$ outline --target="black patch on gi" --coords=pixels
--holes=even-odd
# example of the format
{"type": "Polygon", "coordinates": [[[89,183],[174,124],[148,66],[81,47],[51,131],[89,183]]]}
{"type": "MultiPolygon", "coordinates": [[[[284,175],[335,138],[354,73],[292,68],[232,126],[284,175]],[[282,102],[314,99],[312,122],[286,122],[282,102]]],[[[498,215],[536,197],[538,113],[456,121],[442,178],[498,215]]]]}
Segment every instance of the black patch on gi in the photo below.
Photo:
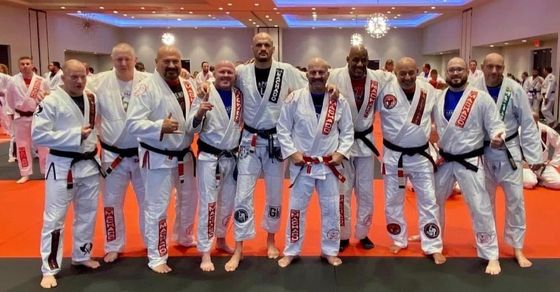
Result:
{"type": "Polygon", "coordinates": [[[395,235],[397,235],[401,233],[401,226],[399,224],[393,223],[391,223],[387,225],[387,230],[390,234],[395,235]]]}
{"type": "Polygon", "coordinates": [[[241,223],[245,223],[249,218],[249,214],[247,210],[242,208],[235,210],[234,214],[234,218],[236,222],[241,223]]]}

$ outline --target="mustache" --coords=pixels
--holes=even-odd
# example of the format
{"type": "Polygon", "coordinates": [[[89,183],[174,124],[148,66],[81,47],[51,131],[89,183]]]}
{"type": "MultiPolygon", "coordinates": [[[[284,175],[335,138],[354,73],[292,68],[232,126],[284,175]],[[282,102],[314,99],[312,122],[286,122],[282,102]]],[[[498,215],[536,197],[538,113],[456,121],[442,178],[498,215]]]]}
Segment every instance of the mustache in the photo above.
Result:
{"type": "Polygon", "coordinates": [[[180,69],[174,68],[166,68],[165,71],[165,73],[174,73],[178,74],[179,70],[180,69]]]}

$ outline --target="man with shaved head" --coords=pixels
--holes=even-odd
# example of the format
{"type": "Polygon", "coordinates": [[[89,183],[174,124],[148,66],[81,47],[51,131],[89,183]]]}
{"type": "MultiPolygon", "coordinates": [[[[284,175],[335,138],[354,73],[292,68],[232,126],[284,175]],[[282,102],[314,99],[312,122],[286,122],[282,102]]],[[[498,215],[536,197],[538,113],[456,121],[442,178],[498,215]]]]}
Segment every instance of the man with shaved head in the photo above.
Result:
{"type": "Polygon", "coordinates": [[[175,46],[163,46],[158,49],[156,61],[156,72],[140,82],[133,90],[127,113],[126,128],[129,133],[137,138],[140,144],[139,151],[140,166],[143,174],[145,194],[144,202],[145,230],[145,239],[148,251],[149,267],[157,273],[167,273],[172,270],[167,264],[168,253],[167,232],[167,210],[171,196],[172,188],[176,189],[176,216],[174,233],[179,244],[192,247],[195,243],[193,226],[196,210],[197,194],[196,181],[194,177],[194,156],[190,147],[193,138],[194,128],[201,126],[201,120],[195,117],[191,105],[196,97],[196,86],[191,81],[180,78],[181,62],[181,53],[175,46]]]}
{"type": "Polygon", "coordinates": [[[99,97],[98,102],[100,119],[97,129],[102,150],[102,159],[103,167],[109,174],[101,183],[101,191],[103,196],[105,232],[105,262],[113,262],[124,249],[125,237],[125,231],[123,210],[124,200],[129,183],[133,186],[139,208],[139,224],[142,236],[144,232],[144,186],[139,167],[138,150],[138,142],[136,137],[127,132],[125,126],[127,110],[133,88],[148,75],[135,70],[136,56],[133,48],[128,43],[120,43],[113,47],[111,55],[113,63],[113,69],[96,75],[89,80],[88,87],[99,97]]]}
{"type": "Polygon", "coordinates": [[[199,132],[198,147],[199,152],[197,168],[200,195],[198,211],[197,247],[202,254],[202,261],[200,267],[203,271],[215,271],[210,255],[214,238],[217,237],[217,249],[231,254],[232,250],[226,244],[226,233],[230,224],[237,185],[235,172],[238,149],[242,128],[243,95],[239,89],[235,87],[235,66],[229,61],[220,61],[215,66],[215,82],[209,86],[209,94],[202,98],[196,99],[192,107],[197,109],[199,119],[204,119],[203,125],[199,132]]]}
{"type": "Polygon", "coordinates": [[[529,267],[533,264],[523,255],[523,249],[526,226],[523,186],[523,169],[522,164],[524,159],[535,172],[543,166],[543,159],[539,131],[533,117],[529,100],[522,86],[510,78],[505,78],[503,74],[505,68],[504,59],[500,54],[492,53],[486,56],[482,64],[483,77],[475,81],[473,85],[480,90],[490,94],[497,106],[499,117],[506,126],[504,147],[498,149],[487,146],[485,150],[485,161],[484,166],[486,173],[486,188],[490,196],[491,202],[495,210],[496,189],[499,185],[504,190],[506,203],[505,214],[504,236],[506,243],[513,247],[515,257],[520,267],[529,267]]]}
{"type": "Polygon", "coordinates": [[[432,115],[435,109],[437,93],[430,84],[417,79],[418,69],[416,61],[408,57],[404,57],[397,62],[395,71],[396,79],[386,86],[377,102],[376,110],[380,112],[384,147],[383,156],[384,168],[385,212],[388,231],[394,243],[390,248],[391,252],[395,254],[408,246],[407,225],[404,216],[404,194],[406,179],[410,180],[416,192],[419,217],[419,227],[422,251],[426,254],[432,256],[435,264],[443,264],[446,260],[442,253],[442,234],[439,222],[439,213],[434,190],[434,173],[436,169],[435,163],[429,151],[429,140],[432,128],[432,115]]]}
{"type": "Polygon", "coordinates": [[[478,256],[489,261],[485,271],[492,276],[500,273],[499,255],[495,222],[490,198],[484,184],[484,173],[482,157],[484,153],[484,137],[488,135],[492,147],[502,147],[505,129],[503,124],[499,119],[495,102],[487,93],[467,84],[467,66],[463,59],[456,57],[448,62],[446,70],[446,81],[449,87],[443,91],[437,102],[434,118],[439,138],[439,152],[441,156],[438,160],[438,170],[435,174],[436,185],[435,190],[437,202],[440,209],[440,224],[444,230],[445,206],[446,199],[452,194],[453,183],[457,180],[462,189],[463,196],[470,210],[474,229],[478,256]]]}
{"type": "Polygon", "coordinates": [[[33,141],[38,145],[50,148],[47,160],[47,172],[45,176],[45,207],[43,217],[43,227],[41,235],[42,278],[41,285],[44,289],[58,286],[55,276],[61,269],[63,247],[64,223],[68,208],[73,202],[74,213],[72,250],[72,264],[94,269],[100,266],[99,262],[91,259],[91,254],[98,198],[100,167],[97,155],[97,135],[93,134],[97,108],[95,95],[85,90],[86,82],[86,69],[81,61],[69,60],[63,65],[62,88],[54,91],[40,103],[33,117],[32,132],[33,141]]]}
{"type": "Polygon", "coordinates": [[[255,237],[255,215],[253,201],[253,196],[257,179],[262,173],[265,183],[265,208],[262,222],[262,226],[268,234],[267,239],[267,254],[269,258],[278,258],[279,252],[275,245],[275,234],[280,228],[282,192],[284,177],[284,168],[276,133],[276,126],[279,114],[288,93],[305,86],[307,82],[302,74],[292,65],[273,60],[273,54],[275,49],[271,36],[266,33],[258,33],[253,37],[251,47],[254,57],[254,62],[237,66],[236,71],[237,76],[236,83],[244,98],[242,113],[243,112],[244,129],[240,143],[238,169],[239,170],[234,216],[236,248],[233,256],[226,264],[225,269],[232,272],[237,268],[242,257],[242,245],[244,241],[255,237]]]}
{"type": "Polygon", "coordinates": [[[365,249],[371,249],[375,246],[368,236],[372,223],[374,208],[373,186],[374,172],[373,156],[379,156],[379,152],[374,145],[373,134],[374,107],[378,94],[395,75],[379,70],[374,71],[366,68],[369,60],[367,49],[362,45],[352,46],[346,59],[347,65],[340,68],[333,69],[330,75],[329,82],[335,85],[340,91],[342,95],[346,97],[351,110],[354,127],[354,141],[349,160],[344,162],[344,174],[349,182],[340,185],[340,203],[343,208],[340,209],[341,240],[340,247],[341,253],[349,245],[352,227],[351,220],[351,199],[353,190],[356,197],[357,209],[354,237],[360,242],[360,246],[365,249]]]}
{"type": "Polygon", "coordinates": [[[307,76],[309,85],[292,93],[288,97],[286,105],[282,109],[278,123],[277,130],[283,158],[290,160],[290,177],[292,182],[286,232],[286,244],[284,250],[284,257],[278,261],[279,267],[286,267],[291,264],[293,259],[300,254],[305,232],[306,213],[313,190],[317,190],[321,211],[321,253],[331,265],[337,266],[343,263],[338,256],[340,236],[338,182],[347,184],[345,176],[340,172],[342,160],[349,157],[350,151],[353,143],[354,129],[352,123],[352,117],[347,100],[340,96],[338,100],[329,98],[326,85],[329,76],[328,65],[323,59],[315,58],[309,62],[307,76]]]}

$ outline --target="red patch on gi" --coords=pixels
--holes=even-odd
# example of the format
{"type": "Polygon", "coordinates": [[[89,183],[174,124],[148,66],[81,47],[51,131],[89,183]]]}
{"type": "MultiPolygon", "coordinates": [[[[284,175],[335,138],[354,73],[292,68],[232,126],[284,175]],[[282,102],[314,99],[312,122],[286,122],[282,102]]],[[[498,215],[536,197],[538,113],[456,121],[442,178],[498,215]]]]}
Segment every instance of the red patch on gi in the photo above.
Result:
{"type": "Polygon", "coordinates": [[[19,156],[18,158],[21,162],[21,166],[24,167],[28,167],[29,165],[28,159],[26,154],[25,147],[18,147],[18,152],[19,156]]]}
{"type": "Polygon", "coordinates": [[[395,107],[397,103],[397,101],[396,96],[388,94],[390,95],[385,95],[383,98],[383,104],[386,109],[391,109],[395,107]]]}
{"type": "Polygon", "coordinates": [[[344,200],[344,196],[345,195],[341,194],[339,200],[339,207],[340,221],[340,225],[341,227],[345,226],[345,217],[344,200]]]}
{"type": "Polygon", "coordinates": [[[163,256],[167,254],[167,242],[166,244],[167,236],[167,226],[166,219],[162,219],[159,223],[158,230],[158,246],[159,256],[163,256]]]}
{"type": "Polygon", "coordinates": [[[106,241],[109,242],[116,240],[116,225],[115,221],[114,208],[112,207],[105,207],[104,210],[105,225],[106,233],[106,241]]]}
{"type": "Polygon", "coordinates": [[[300,237],[300,210],[292,210],[294,209],[290,210],[290,243],[294,243],[298,241],[300,237]]]}
{"type": "Polygon", "coordinates": [[[209,239],[214,237],[215,228],[216,212],[216,202],[211,202],[213,203],[208,203],[208,226],[207,230],[208,238],[209,239]]]}

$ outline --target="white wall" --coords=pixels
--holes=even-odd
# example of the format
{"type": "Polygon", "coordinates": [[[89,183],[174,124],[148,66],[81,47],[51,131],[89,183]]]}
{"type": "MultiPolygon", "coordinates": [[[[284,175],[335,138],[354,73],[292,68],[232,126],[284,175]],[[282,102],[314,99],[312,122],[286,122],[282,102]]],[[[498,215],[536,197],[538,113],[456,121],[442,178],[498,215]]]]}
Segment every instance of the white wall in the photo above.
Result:
{"type": "Polygon", "coordinates": [[[11,64],[7,64],[11,69],[12,74],[15,74],[19,72],[17,60],[20,56],[30,55],[29,30],[28,14],[26,9],[3,5],[0,5],[0,44],[10,46],[11,60],[11,64]]]}
{"type": "Polygon", "coordinates": [[[173,29],[169,30],[163,29],[123,29],[122,38],[121,40],[130,43],[136,50],[138,60],[144,63],[147,71],[153,71],[155,67],[155,59],[158,48],[162,45],[161,40],[161,35],[168,31],[176,35],[176,44],[183,54],[183,59],[190,59],[191,63],[191,71],[200,71],[200,65],[202,61],[207,61],[212,64],[225,59],[234,62],[239,60],[245,61],[253,57],[250,47],[254,31],[250,29],[173,29]]]}
{"type": "Polygon", "coordinates": [[[422,30],[423,37],[421,41],[423,54],[432,54],[446,51],[459,50],[461,43],[461,14],[447,17],[437,21],[423,29],[422,30]]]}

